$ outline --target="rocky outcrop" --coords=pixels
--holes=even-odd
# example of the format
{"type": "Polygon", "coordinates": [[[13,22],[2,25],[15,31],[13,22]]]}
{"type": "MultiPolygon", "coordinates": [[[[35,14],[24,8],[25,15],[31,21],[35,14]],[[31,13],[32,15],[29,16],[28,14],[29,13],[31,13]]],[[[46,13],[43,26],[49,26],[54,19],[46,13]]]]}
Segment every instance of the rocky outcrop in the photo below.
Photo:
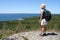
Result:
{"type": "Polygon", "coordinates": [[[3,40],[60,40],[60,33],[58,32],[47,32],[47,36],[42,36],[38,35],[42,32],[38,31],[32,31],[28,32],[23,32],[15,34],[11,36],[6,39],[3,40]]]}

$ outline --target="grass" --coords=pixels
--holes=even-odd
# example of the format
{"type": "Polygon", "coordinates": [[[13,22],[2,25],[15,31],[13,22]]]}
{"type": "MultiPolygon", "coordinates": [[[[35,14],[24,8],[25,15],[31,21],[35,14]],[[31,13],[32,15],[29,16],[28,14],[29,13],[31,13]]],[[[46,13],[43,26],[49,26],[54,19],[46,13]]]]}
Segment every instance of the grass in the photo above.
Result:
{"type": "MultiPolygon", "coordinates": [[[[2,38],[7,37],[16,33],[20,32],[24,31],[22,32],[29,30],[27,31],[37,30],[41,29],[41,26],[39,22],[39,17],[33,17],[29,18],[24,18],[24,20],[19,20],[7,21],[0,21],[0,38],[2,38]],[[4,34],[1,34],[2,33],[4,34]]],[[[51,20],[48,22],[47,27],[46,25],[47,30],[56,30],[60,31],[60,17],[59,19],[60,15],[59,13],[59,15],[57,14],[55,15],[53,15],[51,20]]]]}

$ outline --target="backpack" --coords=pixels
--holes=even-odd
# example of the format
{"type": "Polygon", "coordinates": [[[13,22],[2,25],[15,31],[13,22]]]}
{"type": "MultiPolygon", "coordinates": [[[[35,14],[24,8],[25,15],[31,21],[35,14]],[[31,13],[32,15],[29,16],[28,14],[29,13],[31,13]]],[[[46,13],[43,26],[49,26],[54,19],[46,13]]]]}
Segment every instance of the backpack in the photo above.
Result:
{"type": "Polygon", "coordinates": [[[44,13],[45,11],[44,16],[46,20],[46,21],[50,21],[52,16],[51,17],[51,12],[49,10],[45,10],[44,13]]]}

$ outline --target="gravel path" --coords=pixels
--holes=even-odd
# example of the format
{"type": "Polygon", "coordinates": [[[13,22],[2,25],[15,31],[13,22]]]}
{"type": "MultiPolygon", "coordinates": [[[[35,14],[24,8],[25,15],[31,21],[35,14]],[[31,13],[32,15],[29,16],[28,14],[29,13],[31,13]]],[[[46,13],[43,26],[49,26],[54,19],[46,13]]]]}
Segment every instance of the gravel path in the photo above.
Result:
{"type": "Polygon", "coordinates": [[[5,40],[60,40],[60,33],[58,32],[47,32],[47,36],[42,36],[38,35],[42,32],[38,31],[32,31],[28,32],[23,32],[15,34],[7,38],[10,38],[5,40]]]}

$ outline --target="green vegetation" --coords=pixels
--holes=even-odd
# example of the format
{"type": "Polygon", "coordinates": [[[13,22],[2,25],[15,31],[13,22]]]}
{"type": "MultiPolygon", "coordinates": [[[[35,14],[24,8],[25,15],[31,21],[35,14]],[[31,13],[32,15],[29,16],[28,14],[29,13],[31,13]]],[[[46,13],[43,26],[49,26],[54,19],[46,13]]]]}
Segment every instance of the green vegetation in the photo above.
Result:
{"type": "MultiPolygon", "coordinates": [[[[32,17],[30,18],[24,18],[24,20],[19,20],[7,21],[0,21],[0,38],[8,37],[9,36],[16,33],[20,32],[24,31],[22,32],[26,31],[39,30],[41,29],[41,26],[39,22],[39,17],[32,17]]],[[[51,20],[48,22],[47,26],[47,30],[56,30],[60,31],[60,17],[59,19],[60,15],[59,13],[59,15],[57,14],[58,15],[53,15],[51,20]]]]}

